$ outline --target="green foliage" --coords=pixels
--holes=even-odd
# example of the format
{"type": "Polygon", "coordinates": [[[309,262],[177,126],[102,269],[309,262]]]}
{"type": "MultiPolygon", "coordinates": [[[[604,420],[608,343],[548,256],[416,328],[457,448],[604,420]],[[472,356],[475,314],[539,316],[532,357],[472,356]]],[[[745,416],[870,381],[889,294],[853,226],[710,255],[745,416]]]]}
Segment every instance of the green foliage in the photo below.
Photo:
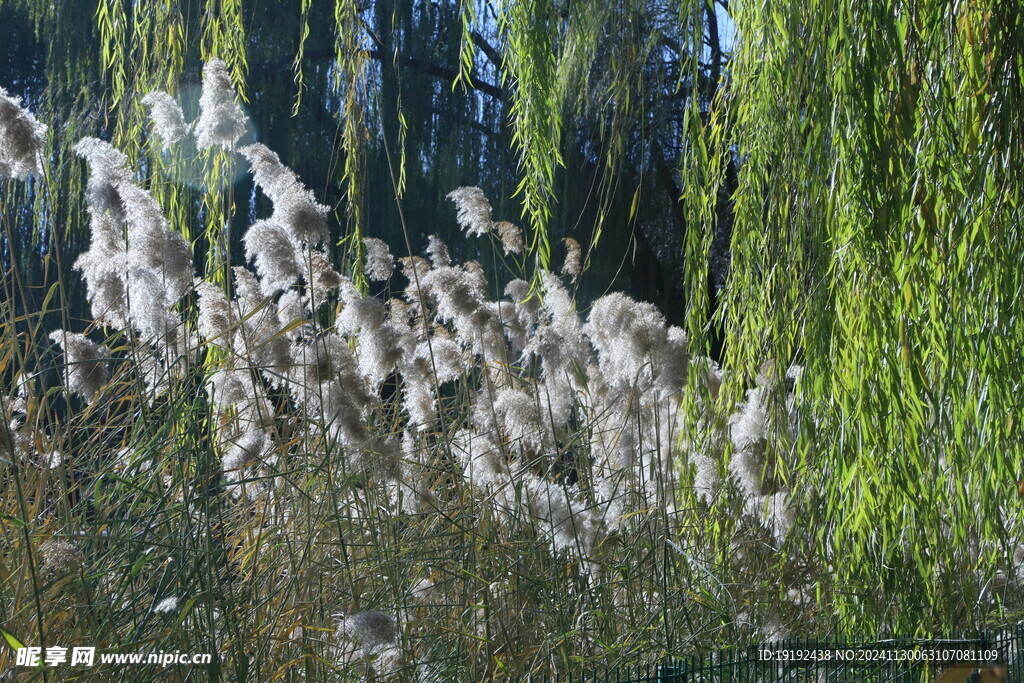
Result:
{"type": "Polygon", "coordinates": [[[543,0],[510,3],[499,19],[506,44],[503,78],[510,82],[514,92],[510,115],[513,128],[512,142],[518,148],[523,176],[515,192],[522,196],[524,213],[529,221],[532,233],[530,248],[536,252],[539,267],[547,269],[551,267],[551,247],[547,235],[556,168],[563,163],[559,150],[562,125],[561,118],[563,93],[558,89],[556,79],[556,42],[558,18],[552,4],[543,0]]]}
{"type": "MultiPolygon", "coordinates": [[[[729,92],[692,139],[713,178],[721,155],[738,154],[730,276],[719,311],[726,331],[725,365],[733,372],[735,392],[768,362],[782,368],[794,360],[806,366],[801,400],[815,420],[785,467],[799,488],[821,495],[807,519],[817,536],[806,543],[832,566],[830,605],[844,631],[924,632],[987,616],[965,577],[979,572],[987,581],[1017,561],[1007,554],[1007,530],[1019,526],[1022,443],[1019,429],[1021,357],[1021,153],[1013,138],[1024,122],[1019,103],[1024,22],[1002,2],[944,3],[816,2],[801,4],[742,4],[735,13],[739,38],[730,68],[729,92]]],[[[711,202],[705,199],[690,208],[695,220],[708,217],[711,202]]]]}

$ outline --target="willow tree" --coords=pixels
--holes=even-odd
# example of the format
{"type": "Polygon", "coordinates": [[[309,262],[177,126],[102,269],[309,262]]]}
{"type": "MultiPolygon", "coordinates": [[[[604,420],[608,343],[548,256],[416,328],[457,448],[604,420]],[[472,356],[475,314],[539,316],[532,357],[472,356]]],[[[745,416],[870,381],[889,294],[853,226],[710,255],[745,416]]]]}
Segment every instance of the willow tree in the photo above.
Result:
{"type": "MultiPolygon", "coordinates": [[[[991,616],[1020,570],[1019,542],[1008,542],[1020,528],[1022,322],[1021,146],[1024,19],[1013,3],[985,2],[881,2],[737,3],[732,6],[738,32],[728,85],[705,117],[690,116],[687,136],[692,152],[684,160],[685,199],[691,216],[707,225],[727,163],[738,159],[737,188],[732,197],[731,267],[719,308],[734,396],[761,371],[780,376],[792,362],[803,366],[799,393],[807,421],[797,443],[768,439],[769,468],[805,493],[806,537],[792,537],[783,564],[816,555],[828,569],[811,581],[810,592],[836,616],[841,630],[908,632],[962,626],[991,616]]],[[[688,291],[698,293],[709,239],[687,240],[688,291]]],[[[702,299],[694,296],[688,314],[695,335],[707,324],[702,299]]]]}

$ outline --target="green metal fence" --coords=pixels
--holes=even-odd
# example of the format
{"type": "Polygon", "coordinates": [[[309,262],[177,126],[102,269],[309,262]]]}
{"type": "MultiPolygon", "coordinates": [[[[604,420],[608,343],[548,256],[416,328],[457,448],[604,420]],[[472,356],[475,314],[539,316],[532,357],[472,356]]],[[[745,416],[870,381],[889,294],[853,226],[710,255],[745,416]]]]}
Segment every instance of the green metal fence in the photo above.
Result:
{"type": "Polygon", "coordinates": [[[836,641],[792,639],[766,644],[718,651],[710,654],[625,668],[566,674],[543,680],[555,683],[780,683],[784,682],[843,683],[925,683],[940,679],[960,683],[983,683],[1001,681],[1024,683],[1024,622],[998,630],[985,631],[969,637],[931,640],[885,640],[855,643],[836,641]]]}

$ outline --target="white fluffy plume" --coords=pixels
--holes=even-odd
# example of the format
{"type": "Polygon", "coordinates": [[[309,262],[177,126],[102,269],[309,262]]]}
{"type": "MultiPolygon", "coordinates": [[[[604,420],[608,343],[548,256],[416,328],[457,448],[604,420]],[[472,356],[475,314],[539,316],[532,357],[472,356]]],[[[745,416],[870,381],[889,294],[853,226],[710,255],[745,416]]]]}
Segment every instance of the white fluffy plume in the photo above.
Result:
{"type": "Polygon", "coordinates": [[[110,372],[103,360],[110,355],[106,347],[96,344],[83,335],[59,330],[50,334],[50,339],[63,348],[65,357],[65,377],[68,390],[83,397],[87,401],[93,401],[110,377],[110,372]]]}
{"type": "Polygon", "coordinates": [[[200,149],[218,146],[230,151],[246,131],[247,118],[235,100],[235,91],[228,74],[226,65],[221,59],[214,59],[206,63],[203,73],[203,84],[200,102],[201,113],[196,125],[197,142],[200,149]]]}
{"type": "Polygon", "coordinates": [[[180,106],[170,94],[160,90],[153,90],[143,98],[142,102],[150,108],[150,117],[162,142],[163,149],[167,150],[172,144],[184,138],[189,134],[191,127],[185,120],[184,115],[180,106]]]}
{"type": "Polygon", "coordinates": [[[0,178],[24,178],[31,174],[42,174],[43,152],[47,127],[39,122],[28,110],[22,107],[20,98],[11,95],[0,86],[0,178]]]}

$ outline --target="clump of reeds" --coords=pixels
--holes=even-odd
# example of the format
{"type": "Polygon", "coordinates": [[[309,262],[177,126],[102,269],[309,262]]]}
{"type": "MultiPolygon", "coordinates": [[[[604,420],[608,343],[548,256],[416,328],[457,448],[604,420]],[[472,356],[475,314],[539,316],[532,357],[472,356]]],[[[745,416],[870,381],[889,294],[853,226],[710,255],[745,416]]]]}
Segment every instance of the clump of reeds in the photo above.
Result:
{"type": "MultiPolygon", "coordinates": [[[[668,325],[656,308],[615,292],[599,298],[583,315],[562,278],[549,272],[511,281],[495,299],[479,263],[454,263],[445,244],[433,235],[423,254],[395,259],[384,241],[366,238],[362,271],[391,295],[372,296],[331,260],[328,211],[274,152],[258,142],[239,150],[274,209],[243,235],[247,263],[235,266],[226,291],[195,272],[190,248],[116,148],[88,137],[74,148],[89,164],[90,249],[77,258],[94,320],[90,337],[75,329],[50,333],[62,351],[69,412],[57,430],[36,381],[20,379],[5,405],[9,456],[21,469],[5,500],[31,508],[31,532],[55,537],[36,546],[37,590],[48,590],[47,578],[74,565],[83,577],[83,619],[107,624],[89,636],[109,644],[129,636],[216,650],[223,670],[298,668],[315,677],[328,671],[442,681],[563,670],[575,662],[626,662],[648,651],[682,652],[689,638],[721,643],[721,624],[750,625],[778,635],[807,598],[811,577],[781,553],[808,492],[793,492],[786,446],[797,439],[796,366],[783,378],[766,372],[733,409],[719,398],[722,373],[714,362],[693,353],[682,330],[668,325]],[[784,583],[769,608],[758,606],[738,577],[782,566],[784,583]],[[728,543],[714,542],[700,531],[719,524],[731,530],[728,543]]],[[[146,99],[165,147],[195,133],[199,146],[232,150],[246,128],[222,64],[213,61],[205,70],[201,117],[190,125],[169,94],[153,93],[146,99]]],[[[511,222],[494,222],[489,201],[478,188],[459,188],[450,194],[467,237],[495,238],[505,253],[523,252],[522,234],[511,222]]],[[[14,176],[32,166],[38,143],[0,144],[14,176]]],[[[45,629],[71,642],[86,627],[44,614],[45,629]]],[[[564,274],[574,280],[581,272],[580,246],[572,241],[564,274]]],[[[38,134],[28,114],[6,117],[38,134]]]]}

